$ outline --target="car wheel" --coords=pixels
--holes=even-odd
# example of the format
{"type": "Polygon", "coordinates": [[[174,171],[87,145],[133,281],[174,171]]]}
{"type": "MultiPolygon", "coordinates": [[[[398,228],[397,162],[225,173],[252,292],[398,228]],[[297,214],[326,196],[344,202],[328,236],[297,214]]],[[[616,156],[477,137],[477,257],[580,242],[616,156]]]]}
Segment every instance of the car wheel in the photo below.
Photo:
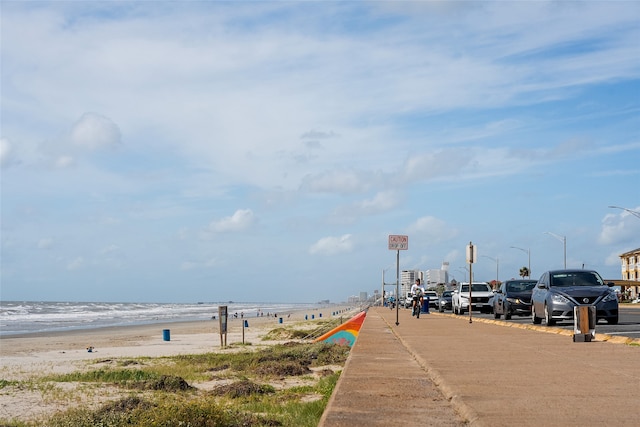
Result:
{"type": "Polygon", "coordinates": [[[504,307],[504,316],[505,320],[510,320],[512,316],[511,313],[509,305],[505,304],[504,307]]]}
{"type": "Polygon", "coordinates": [[[547,305],[545,304],[544,312],[545,314],[545,322],[547,326],[554,326],[556,323],[557,322],[553,319],[552,318],[551,314],[547,305]]]}
{"type": "Polygon", "coordinates": [[[607,323],[611,325],[617,325],[619,320],[619,318],[616,314],[616,316],[608,318],[607,319],[607,323]]]}
{"type": "Polygon", "coordinates": [[[531,315],[532,323],[535,324],[541,324],[542,318],[537,317],[536,315],[535,308],[535,307],[532,303],[532,310],[531,315]]]}

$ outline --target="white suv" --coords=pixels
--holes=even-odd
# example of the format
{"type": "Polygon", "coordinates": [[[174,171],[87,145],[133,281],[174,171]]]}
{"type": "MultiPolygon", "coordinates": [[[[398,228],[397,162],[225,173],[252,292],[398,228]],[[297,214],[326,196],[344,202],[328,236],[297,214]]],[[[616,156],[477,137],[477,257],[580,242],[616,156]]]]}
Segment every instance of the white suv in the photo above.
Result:
{"type": "MultiPolygon", "coordinates": [[[[494,293],[489,284],[485,282],[473,282],[471,285],[471,310],[489,313],[492,309],[489,300],[494,294],[494,293]]],[[[460,315],[469,309],[470,305],[469,298],[470,290],[469,283],[463,283],[458,284],[458,289],[454,290],[452,297],[452,311],[456,314],[460,315]]]]}

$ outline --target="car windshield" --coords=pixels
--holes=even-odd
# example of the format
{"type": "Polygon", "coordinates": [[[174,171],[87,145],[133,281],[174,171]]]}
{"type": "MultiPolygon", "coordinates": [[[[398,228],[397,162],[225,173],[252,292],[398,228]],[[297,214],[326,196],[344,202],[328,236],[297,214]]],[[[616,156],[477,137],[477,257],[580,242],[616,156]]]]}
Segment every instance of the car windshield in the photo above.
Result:
{"type": "Polygon", "coordinates": [[[590,286],[604,286],[602,279],[598,275],[591,272],[572,272],[570,273],[560,273],[552,275],[551,280],[551,286],[556,287],[590,286]]]}
{"type": "MultiPolygon", "coordinates": [[[[489,285],[485,284],[481,284],[475,283],[472,286],[472,291],[475,292],[490,292],[490,290],[489,285]]],[[[469,292],[469,285],[464,283],[461,287],[461,292],[469,292]]]]}
{"type": "Polygon", "coordinates": [[[512,282],[508,283],[507,287],[507,291],[514,292],[522,292],[532,290],[536,283],[537,282],[527,282],[523,281],[521,282],[512,282]]]}
{"type": "Polygon", "coordinates": [[[442,296],[445,297],[451,297],[452,293],[451,291],[446,291],[444,292],[443,292],[442,296]]]}

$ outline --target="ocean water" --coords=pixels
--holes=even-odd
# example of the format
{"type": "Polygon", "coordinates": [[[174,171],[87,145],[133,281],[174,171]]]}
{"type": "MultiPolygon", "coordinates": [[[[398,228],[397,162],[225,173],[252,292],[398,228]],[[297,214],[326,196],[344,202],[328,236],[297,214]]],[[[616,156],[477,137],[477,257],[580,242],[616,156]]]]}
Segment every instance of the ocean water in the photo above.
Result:
{"type": "Polygon", "coordinates": [[[258,316],[266,316],[293,310],[321,308],[320,304],[255,303],[204,303],[184,304],[162,303],[112,303],[90,302],[46,302],[0,301],[0,336],[45,332],[118,326],[201,320],[209,320],[218,315],[218,307],[227,305],[230,318],[235,315],[247,319],[258,316]]]}

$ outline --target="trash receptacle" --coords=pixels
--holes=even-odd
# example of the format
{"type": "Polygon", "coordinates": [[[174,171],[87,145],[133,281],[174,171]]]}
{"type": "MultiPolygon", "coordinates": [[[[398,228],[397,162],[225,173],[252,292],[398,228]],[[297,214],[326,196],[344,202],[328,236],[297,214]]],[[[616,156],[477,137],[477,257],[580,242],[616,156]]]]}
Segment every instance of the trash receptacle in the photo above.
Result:
{"type": "Polygon", "coordinates": [[[596,307],[591,305],[579,305],[574,307],[574,327],[573,342],[589,342],[595,339],[596,309],[596,307]]]}
{"type": "Polygon", "coordinates": [[[163,340],[166,341],[170,341],[170,330],[168,329],[164,329],[163,332],[163,340]]]}
{"type": "Polygon", "coordinates": [[[283,323],[283,319],[281,316],[279,319],[279,323],[282,324],[283,323]]]}

